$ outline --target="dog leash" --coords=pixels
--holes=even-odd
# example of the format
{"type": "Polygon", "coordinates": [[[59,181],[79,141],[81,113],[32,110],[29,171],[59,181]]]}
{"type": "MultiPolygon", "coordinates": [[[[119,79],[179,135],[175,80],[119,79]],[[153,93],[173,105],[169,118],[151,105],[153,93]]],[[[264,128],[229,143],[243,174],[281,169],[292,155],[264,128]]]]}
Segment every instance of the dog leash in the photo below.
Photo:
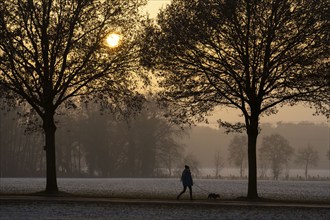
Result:
{"type": "Polygon", "coordinates": [[[208,193],[212,193],[209,191],[204,189],[198,185],[197,184],[193,184],[196,186],[200,189],[208,193]]]}

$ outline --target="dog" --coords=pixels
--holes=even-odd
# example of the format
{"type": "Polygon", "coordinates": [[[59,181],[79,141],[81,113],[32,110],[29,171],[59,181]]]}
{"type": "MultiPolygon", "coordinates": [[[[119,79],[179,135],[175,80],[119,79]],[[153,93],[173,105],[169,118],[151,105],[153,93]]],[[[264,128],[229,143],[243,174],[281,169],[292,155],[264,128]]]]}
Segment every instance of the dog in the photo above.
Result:
{"type": "Polygon", "coordinates": [[[220,198],[220,195],[215,193],[209,193],[208,198],[209,199],[215,199],[220,198]]]}

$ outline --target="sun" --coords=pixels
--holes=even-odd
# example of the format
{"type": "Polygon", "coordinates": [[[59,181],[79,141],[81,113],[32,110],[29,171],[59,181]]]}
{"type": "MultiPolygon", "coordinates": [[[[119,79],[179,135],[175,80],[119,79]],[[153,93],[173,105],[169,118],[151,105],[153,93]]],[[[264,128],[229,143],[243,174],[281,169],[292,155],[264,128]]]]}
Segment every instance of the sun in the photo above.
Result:
{"type": "Polygon", "coordinates": [[[113,33],[111,34],[109,34],[106,39],[106,41],[109,47],[113,48],[118,46],[120,42],[121,38],[121,35],[113,33]]]}

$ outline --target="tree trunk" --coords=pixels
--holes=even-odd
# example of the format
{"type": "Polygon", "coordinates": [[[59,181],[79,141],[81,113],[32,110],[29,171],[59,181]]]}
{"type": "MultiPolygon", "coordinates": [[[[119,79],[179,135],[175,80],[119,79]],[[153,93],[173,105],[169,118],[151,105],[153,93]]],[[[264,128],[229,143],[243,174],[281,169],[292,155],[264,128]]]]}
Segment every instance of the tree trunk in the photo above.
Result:
{"type": "Polygon", "coordinates": [[[256,150],[258,131],[258,117],[252,117],[250,121],[250,125],[247,129],[248,139],[248,168],[249,172],[248,179],[248,193],[247,198],[250,200],[254,200],[258,198],[257,187],[257,169],[256,150]]]}
{"type": "Polygon", "coordinates": [[[54,114],[46,112],[45,116],[43,118],[43,127],[45,134],[45,140],[46,162],[46,192],[49,193],[54,193],[58,192],[57,180],[56,173],[56,161],[55,142],[55,138],[56,126],[54,122],[54,114]]]}
{"type": "Polygon", "coordinates": [[[241,161],[240,168],[240,178],[243,178],[243,161],[241,161]]]}
{"type": "Polygon", "coordinates": [[[308,161],[305,166],[305,180],[309,179],[308,178],[308,161]]]}

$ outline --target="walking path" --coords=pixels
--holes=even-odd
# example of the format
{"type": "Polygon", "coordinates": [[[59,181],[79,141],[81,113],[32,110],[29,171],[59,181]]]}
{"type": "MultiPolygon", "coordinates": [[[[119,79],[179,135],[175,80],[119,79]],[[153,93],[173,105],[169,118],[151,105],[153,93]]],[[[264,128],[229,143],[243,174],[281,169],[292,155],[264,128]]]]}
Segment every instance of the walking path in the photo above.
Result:
{"type": "Polygon", "coordinates": [[[102,219],[106,220],[117,219],[151,220],[158,219],[175,220],[179,219],[194,220],[217,220],[221,219],[232,220],[240,219],[253,220],[267,220],[271,219],[276,220],[294,220],[298,219],[311,220],[328,220],[330,216],[330,204],[315,203],[309,202],[304,203],[300,202],[293,202],[267,201],[255,202],[231,200],[193,200],[145,199],[114,198],[96,197],[60,196],[54,197],[34,195],[29,196],[19,195],[0,195],[0,220],[18,220],[22,219],[26,220],[45,219],[102,219]]]}
{"type": "Polygon", "coordinates": [[[175,205],[196,206],[194,205],[203,206],[225,206],[266,207],[287,207],[326,208],[330,208],[330,204],[323,203],[317,202],[312,202],[280,201],[252,201],[230,200],[184,200],[186,199],[178,200],[148,199],[141,199],[117,198],[95,197],[66,196],[49,196],[27,195],[0,195],[0,204],[3,202],[13,202],[17,201],[22,202],[34,201],[65,202],[72,202],[81,203],[85,202],[92,203],[105,203],[126,204],[139,205],[137,204],[146,205],[175,205]]]}

